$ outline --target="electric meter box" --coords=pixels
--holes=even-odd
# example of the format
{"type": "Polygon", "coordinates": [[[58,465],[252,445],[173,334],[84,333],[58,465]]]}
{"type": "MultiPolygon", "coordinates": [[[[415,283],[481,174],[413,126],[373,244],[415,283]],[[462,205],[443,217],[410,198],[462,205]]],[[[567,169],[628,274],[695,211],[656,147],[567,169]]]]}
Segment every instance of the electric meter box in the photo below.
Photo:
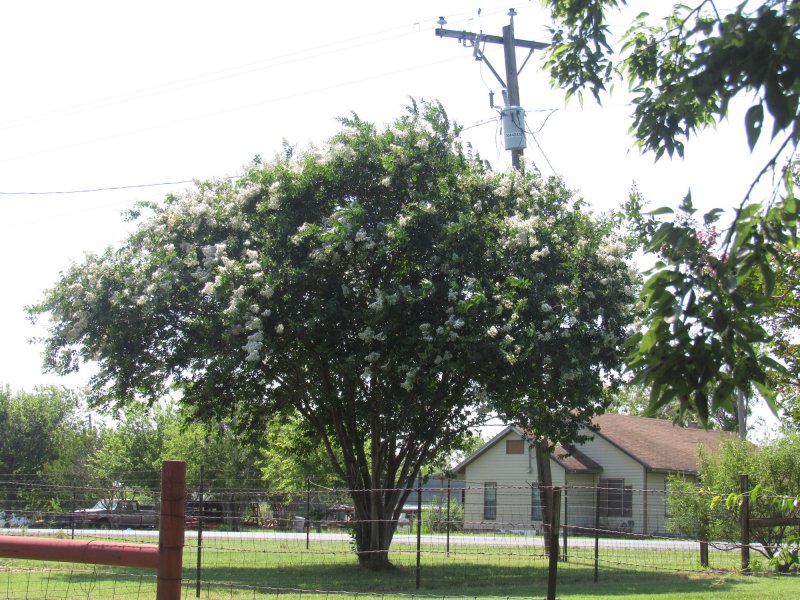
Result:
{"type": "Polygon", "coordinates": [[[525,112],[523,108],[518,106],[506,106],[501,113],[505,150],[523,149],[527,146],[525,130],[525,112]]]}

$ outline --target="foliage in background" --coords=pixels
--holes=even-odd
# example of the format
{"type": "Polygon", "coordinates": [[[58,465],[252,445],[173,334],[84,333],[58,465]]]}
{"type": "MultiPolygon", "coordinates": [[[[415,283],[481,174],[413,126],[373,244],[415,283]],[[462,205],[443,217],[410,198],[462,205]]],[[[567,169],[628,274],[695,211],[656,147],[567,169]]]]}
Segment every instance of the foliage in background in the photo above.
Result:
{"type": "Polygon", "coordinates": [[[312,481],[315,485],[330,488],[341,488],[345,486],[344,482],[331,461],[325,447],[310,435],[307,422],[298,414],[290,414],[277,417],[270,423],[266,433],[264,445],[260,450],[261,476],[269,488],[275,490],[305,492],[308,480],[312,481]]]}
{"type": "Polygon", "coordinates": [[[427,533],[445,533],[449,528],[450,533],[463,531],[464,525],[464,507],[462,503],[451,498],[448,519],[448,513],[447,500],[446,495],[434,497],[430,502],[427,507],[423,507],[422,514],[422,532],[427,533]]]}
{"type": "MultiPolygon", "coordinates": [[[[788,371],[764,349],[770,337],[761,320],[772,311],[777,278],[796,250],[798,207],[790,170],[781,166],[790,162],[800,138],[800,71],[800,2],[786,0],[746,1],[725,12],[710,0],[678,5],[661,21],[643,12],[631,22],[619,48],[608,24],[612,14],[629,3],[624,0],[545,0],[555,22],[547,60],[554,83],[579,96],[587,89],[599,100],[613,81],[621,79],[629,85],[633,96],[632,133],[642,152],[683,157],[685,142],[695,133],[726,118],[731,101],[740,97],[752,103],[743,123],[751,150],[769,124],[778,149],[748,190],[704,215],[701,227],[720,228],[720,251],[712,255],[697,237],[697,229],[681,218],[693,212],[689,195],[682,203],[679,215],[673,219],[671,208],[656,212],[644,225],[637,207],[631,212],[646,251],[655,254],[658,261],[642,291],[648,310],[643,333],[633,337],[629,362],[639,381],[650,387],[655,409],[674,401],[704,422],[720,408],[732,413],[736,389],[750,395],[754,386],[774,405],[774,385],[788,371]],[[782,183],[759,202],[750,197],[758,181],[772,171],[782,183]],[[719,220],[724,210],[735,210],[733,221],[724,224],[719,220]]],[[[652,3],[638,3],[647,11],[652,3]]]]}
{"type": "Polygon", "coordinates": [[[166,430],[175,416],[172,409],[156,406],[154,410],[134,407],[123,413],[118,413],[115,426],[104,432],[102,439],[102,446],[89,459],[95,476],[110,487],[117,481],[116,487],[123,486],[132,497],[142,500],[152,498],[160,488],[162,455],[163,457],[166,430]]]}
{"type": "Polygon", "coordinates": [[[57,434],[60,430],[79,426],[77,413],[79,402],[77,395],[65,389],[56,387],[45,387],[37,388],[30,392],[13,393],[8,386],[0,390],[0,473],[13,475],[38,473],[45,464],[58,456],[57,434]]]}
{"type": "Polygon", "coordinates": [[[230,418],[244,431],[261,436],[278,414],[302,414],[306,426],[300,431],[325,449],[336,474],[353,490],[359,558],[366,567],[386,568],[395,524],[412,483],[423,465],[458,448],[467,432],[492,411],[554,441],[572,441],[602,406],[602,385],[618,376],[634,293],[626,246],[613,235],[614,223],[594,220],[560,181],[515,173],[498,174],[462,149],[456,129],[438,104],[413,104],[406,115],[382,130],[353,116],[322,150],[288,151],[271,162],[253,164],[240,182],[208,181],[152,210],[123,246],[70,268],[30,314],[52,316],[46,343],[46,363],[56,372],[70,372],[87,360],[99,365],[91,384],[97,402],[157,402],[171,386],[181,389],[181,402],[204,423],[230,418]]]}
{"type": "MultiPolygon", "coordinates": [[[[771,352],[785,365],[786,369],[775,373],[773,385],[781,401],[781,407],[786,417],[785,423],[789,424],[794,423],[795,428],[800,428],[800,249],[780,248],[780,259],[774,262],[779,266],[775,270],[776,279],[772,295],[772,301],[763,318],[764,325],[770,335],[769,346],[771,352]]],[[[798,181],[798,172],[796,168],[793,177],[798,181]]]]}
{"type": "MultiPolygon", "coordinates": [[[[733,438],[724,442],[718,453],[712,454],[701,449],[699,455],[699,473],[697,482],[675,476],[668,477],[668,529],[690,538],[737,543],[741,538],[739,510],[741,501],[739,475],[748,474],[752,492],[750,510],[752,518],[787,516],[800,517],[800,432],[791,432],[761,447],[733,438]]],[[[797,569],[797,543],[800,527],[751,528],[751,539],[757,543],[753,548],[772,561],[778,569],[797,569]]]]}
{"type": "Polygon", "coordinates": [[[30,392],[12,392],[9,387],[0,388],[0,478],[16,482],[45,483],[48,487],[37,486],[0,485],[0,499],[12,505],[18,498],[24,498],[28,505],[44,509],[56,509],[70,500],[72,495],[62,489],[56,494],[57,486],[80,485],[88,480],[90,469],[87,459],[99,444],[97,432],[88,428],[80,395],[65,388],[49,386],[36,388],[30,392]]]}

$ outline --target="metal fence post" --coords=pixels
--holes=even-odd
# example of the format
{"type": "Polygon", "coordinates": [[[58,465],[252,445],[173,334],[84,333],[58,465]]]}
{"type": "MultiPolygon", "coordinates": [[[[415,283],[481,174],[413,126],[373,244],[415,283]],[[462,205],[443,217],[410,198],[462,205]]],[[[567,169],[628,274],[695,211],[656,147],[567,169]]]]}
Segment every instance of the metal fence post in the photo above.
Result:
{"type": "Polygon", "coordinates": [[[202,541],[204,510],[204,465],[200,465],[199,470],[199,501],[197,539],[197,556],[196,579],[196,597],[199,598],[201,594],[202,562],[202,541]]]}
{"type": "Polygon", "coordinates": [[[306,513],[306,519],[304,523],[305,530],[306,534],[306,549],[308,550],[310,546],[310,521],[311,517],[310,512],[310,479],[307,479],[307,490],[306,513]]]}
{"type": "Polygon", "coordinates": [[[566,562],[568,558],[567,544],[568,530],[568,489],[566,486],[563,488],[564,504],[564,523],[562,549],[562,560],[566,562]]]}
{"type": "Polygon", "coordinates": [[[417,494],[417,538],[416,561],[416,589],[420,589],[421,571],[421,536],[422,514],[422,495],[421,480],[418,481],[417,494]]]}
{"type": "Polygon", "coordinates": [[[740,474],[740,484],[742,495],[742,501],[740,515],[741,537],[741,569],[742,573],[750,573],[750,488],[748,474],[740,474]]]}
{"type": "Polygon", "coordinates": [[[561,495],[561,489],[558,487],[553,487],[551,493],[550,532],[550,550],[549,559],[548,582],[547,600],[556,600],[556,591],[557,581],[559,533],[560,521],[561,495]]]}
{"type": "Polygon", "coordinates": [[[594,532],[595,533],[594,556],[594,582],[596,583],[598,580],[599,556],[599,522],[600,518],[599,495],[599,485],[595,490],[595,495],[594,499],[595,509],[594,532]]]}
{"type": "Polygon", "coordinates": [[[446,554],[449,558],[450,550],[450,542],[451,520],[451,481],[452,480],[448,479],[447,484],[447,508],[446,531],[446,554]]]}
{"type": "Polygon", "coordinates": [[[71,539],[75,539],[75,513],[77,509],[76,494],[73,490],[72,503],[72,513],[70,514],[69,521],[71,529],[71,539]]]}

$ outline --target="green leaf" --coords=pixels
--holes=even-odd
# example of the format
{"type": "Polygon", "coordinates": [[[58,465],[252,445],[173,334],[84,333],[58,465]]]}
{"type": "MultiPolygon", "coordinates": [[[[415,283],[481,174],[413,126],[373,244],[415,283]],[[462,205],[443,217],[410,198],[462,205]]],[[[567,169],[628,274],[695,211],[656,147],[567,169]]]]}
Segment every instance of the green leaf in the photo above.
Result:
{"type": "Polygon", "coordinates": [[[708,212],[704,216],[704,225],[710,225],[718,221],[719,217],[725,212],[723,208],[715,208],[708,212]]]}
{"type": "Polygon", "coordinates": [[[656,209],[652,211],[644,213],[651,216],[656,216],[666,214],[674,214],[674,210],[669,207],[665,206],[656,209]]]}
{"type": "Polygon", "coordinates": [[[745,116],[745,122],[748,144],[751,151],[752,151],[757,142],[761,132],[764,116],[763,105],[760,103],[749,108],[745,116]]]}
{"type": "Polygon", "coordinates": [[[757,381],[753,383],[766,403],[774,415],[778,417],[778,412],[779,408],[777,400],[777,393],[769,387],[757,381]]]}
{"type": "Polygon", "coordinates": [[[750,498],[751,506],[752,506],[756,503],[762,488],[761,484],[757,484],[750,492],[750,498]]]}
{"type": "Polygon", "coordinates": [[[691,190],[689,190],[683,200],[680,206],[680,210],[687,213],[691,215],[695,212],[692,201],[692,195],[691,190]]]}

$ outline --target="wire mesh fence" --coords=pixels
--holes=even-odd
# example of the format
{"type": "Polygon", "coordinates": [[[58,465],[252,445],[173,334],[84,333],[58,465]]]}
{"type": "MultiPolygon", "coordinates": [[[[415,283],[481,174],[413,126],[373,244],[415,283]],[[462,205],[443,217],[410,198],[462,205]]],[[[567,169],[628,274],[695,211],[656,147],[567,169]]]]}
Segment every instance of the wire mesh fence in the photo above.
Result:
{"type": "MultiPolygon", "coordinates": [[[[403,501],[393,511],[365,520],[356,506],[365,493],[325,488],[309,482],[304,489],[273,491],[255,479],[234,485],[210,479],[187,483],[185,545],[183,559],[184,597],[235,598],[295,597],[302,594],[387,596],[544,596],[548,578],[548,491],[534,482],[502,487],[492,483],[434,479],[402,493],[403,501]],[[373,546],[359,548],[353,532],[367,530],[390,521],[389,570],[368,570],[359,564],[365,553],[380,551],[373,546]]],[[[665,573],[705,574],[742,572],[742,544],[735,526],[741,516],[721,503],[715,510],[690,514],[692,505],[710,505],[712,499],[682,490],[638,490],[605,480],[602,486],[565,486],[561,489],[558,556],[558,581],[639,580],[665,573]]],[[[22,480],[0,479],[0,535],[44,536],[154,544],[158,537],[156,481],[141,481],[136,488],[118,485],[45,486],[29,478],[22,480]]],[[[27,561],[0,557],[0,596],[12,598],[154,598],[155,577],[152,572],[128,568],[27,561]]],[[[796,524],[765,529],[769,535],[753,535],[746,545],[751,552],[749,569],[762,574],[780,573],[772,559],[781,549],[795,552],[795,560],[781,574],[797,575],[796,558],[800,527],[796,524]],[[776,530],[780,529],[783,537],[776,543],[776,530]]]]}

